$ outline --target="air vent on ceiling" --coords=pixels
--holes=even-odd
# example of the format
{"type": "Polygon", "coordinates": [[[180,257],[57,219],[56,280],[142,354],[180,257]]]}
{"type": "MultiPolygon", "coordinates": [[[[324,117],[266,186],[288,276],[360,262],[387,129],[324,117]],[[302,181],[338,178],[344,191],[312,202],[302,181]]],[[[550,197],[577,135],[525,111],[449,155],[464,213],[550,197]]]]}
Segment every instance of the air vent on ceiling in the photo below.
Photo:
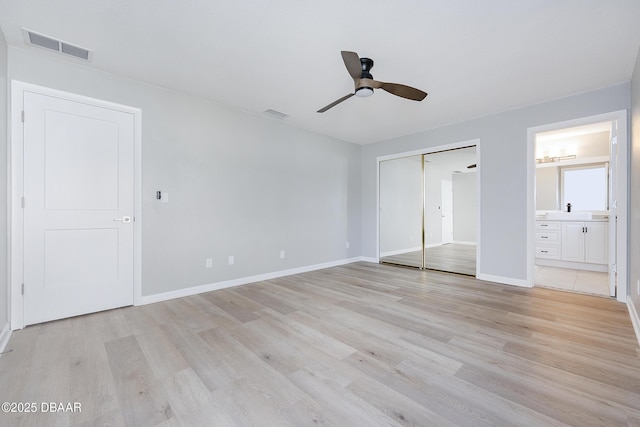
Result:
{"type": "Polygon", "coordinates": [[[85,60],[90,60],[93,52],[91,50],[75,45],[41,34],[23,28],[22,31],[26,43],[58,52],[64,54],[85,60]]]}
{"type": "Polygon", "coordinates": [[[269,109],[263,112],[264,115],[281,120],[286,119],[284,118],[290,117],[286,114],[275,110],[269,109]]]}

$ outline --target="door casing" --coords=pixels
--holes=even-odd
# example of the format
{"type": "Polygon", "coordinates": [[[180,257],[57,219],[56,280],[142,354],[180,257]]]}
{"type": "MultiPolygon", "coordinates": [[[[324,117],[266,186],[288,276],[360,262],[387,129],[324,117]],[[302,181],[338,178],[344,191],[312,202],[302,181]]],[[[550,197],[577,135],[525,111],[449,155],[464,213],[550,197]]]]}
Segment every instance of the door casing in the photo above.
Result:
{"type": "Polygon", "coordinates": [[[533,287],[535,278],[535,137],[537,133],[617,120],[618,125],[617,134],[618,153],[617,166],[617,209],[618,215],[616,243],[617,257],[616,255],[618,284],[616,299],[621,302],[627,302],[628,286],[628,224],[629,176],[628,162],[629,156],[629,146],[627,116],[627,110],[622,110],[607,113],[533,127],[527,129],[527,257],[527,277],[526,282],[529,287],[533,287]]]}
{"type": "Polygon", "coordinates": [[[11,81],[11,89],[9,167],[9,237],[9,259],[8,266],[10,329],[14,330],[24,328],[24,299],[22,294],[24,261],[23,254],[24,239],[23,194],[23,148],[24,144],[22,119],[23,111],[23,98],[25,91],[59,98],[74,102],[78,102],[129,113],[134,116],[134,218],[134,278],[134,305],[140,305],[142,300],[141,265],[141,232],[142,228],[141,201],[141,152],[142,130],[141,126],[142,112],[139,108],[132,107],[14,80],[11,81]]]}

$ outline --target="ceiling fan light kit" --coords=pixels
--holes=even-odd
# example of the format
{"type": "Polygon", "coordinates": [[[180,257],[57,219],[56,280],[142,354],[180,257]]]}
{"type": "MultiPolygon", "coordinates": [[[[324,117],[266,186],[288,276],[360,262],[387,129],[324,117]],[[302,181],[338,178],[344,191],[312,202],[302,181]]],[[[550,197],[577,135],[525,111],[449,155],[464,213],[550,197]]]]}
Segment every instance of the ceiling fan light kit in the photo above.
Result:
{"type": "Polygon", "coordinates": [[[372,95],[374,91],[373,90],[372,88],[364,86],[357,88],[355,92],[355,95],[361,97],[367,97],[372,95]]]}
{"type": "Polygon", "coordinates": [[[360,58],[356,52],[342,51],[341,54],[347,70],[354,81],[355,91],[333,102],[317,111],[318,113],[322,113],[344,101],[354,95],[361,97],[367,97],[372,95],[375,89],[382,89],[387,92],[410,100],[421,101],[427,96],[427,93],[412,87],[395,83],[387,83],[374,80],[370,72],[374,64],[373,60],[369,58],[360,58]]]}

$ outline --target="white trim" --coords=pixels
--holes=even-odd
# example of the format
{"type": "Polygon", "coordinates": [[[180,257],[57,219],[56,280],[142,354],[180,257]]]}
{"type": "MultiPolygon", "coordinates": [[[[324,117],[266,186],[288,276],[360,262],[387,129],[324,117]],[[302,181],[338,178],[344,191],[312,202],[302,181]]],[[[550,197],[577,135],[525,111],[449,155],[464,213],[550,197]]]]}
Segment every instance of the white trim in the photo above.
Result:
{"type": "Polygon", "coordinates": [[[539,266],[545,266],[561,268],[599,272],[607,273],[609,270],[608,265],[604,264],[595,264],[583,262],[566,261],[554,259],[536,258],[535,264],[539,266]]]}
{"type": "Polygon", "coordinates": [[[499,276],[490,275],[481,273],[477,273],[476,278],[480,280],[498,283],[508,285],[530,288],[534,286],[527,280],[523,280],[499,276]]]}
{"type": "Polygon", "coordinates": [[[127,113],[132,114],[134,118],[134,209],[135,220],[133,224],[134,230],[134,265],[133,302],[135,306],[141,303],[142,295],[142,283],[141,279],[142,255],[141,249],[142,235],[141,185],[142,179],[141,171],[142,119],[142,111],[137,108],[44,87],[15,80],[11,80],[10,131],[10,149],[7,157],[9,164],[9,205],[8,209],[10,218],[9,241],[9,269],[10,329],[14,330],[24,328],[24,299],[21,293],[21,286],[23,282],[23,271],[24,261],[22,253],[24,236],[23,231],[24,222],[21,201],[23,194],[23,137],[21,115],[23,108],[24,92],[32,92],[43,95],[51,96],[75,102],[84,103],[127,113]]]}
{"type": "Polygon", "coordinates": [[[359,259],[355,262],[359,261],[373,263],[378,263],[380,262],[379,259],[375,258],[367,257],[359,257],[359,259]]]}
{"type": "Polygon", "coordinates": [[[386,252],[380,254],[380,258],[386,257],[389,256],[393,256],[407,253],[412,252],[420,251],[422,247],[418,246],[417,247],[392,251],[386,252]]]}
{"type": "Polygon", "coordinates": [[[4,352],[7,345],[11,336],[12,331],[11,331],[9,323],[6,323],[0,335],[0,353],[4,352]]]}
{"type": "Polygon", "coordinates": [[[445,244],[446,243],[440,242],[437,243],[425,244],[425,249],[441,246],[445,244]]]}
{"type": "Polygon", "coordinates": [[[633,303],[633,302],[630,297],[627,300],[627,305],[630,316],[635,333],[639,344],[640,344],[640,317],[637,312],[633,303]]]}
{"type": "Polygon", "coordinates": [[[480,241],[481,229],[481,172],[480,149],[480,138],[442,145],[426,147],[421,149],[376,157],[377,166],[376,171],[376,254],[379,258],[383,256],[380,252],[380,164],[382,161],[391,160],[414,156],[467,147],[472,146],[476,146],[476,160],[477,158],[476,177],[477,194],[478,200],[477,213],[476,274],[480,271],[481,247],[480,241]]]}
{"type": "Polygon", "coordinates": [[[618,179],[618,205],[617,262],[618,272],[617,300],[624,303],[627,299],[628,291],[628,218],[629,182],[630,175],[628,167],[629,157],[629,147],[627,109],[612,112],[544,125],[527,128],[527,281],[533,286],[535,274],[535,180],[535,137],[537,133],[604,122],[618,121],[618,147],[619,159],[617,163],[618,173],[624,179],[618,179]]]}
{"type": "Polygon", "coordinates": [[[190,296],[212,291],[278,278],[343,265],[361,261],[378,262],[360,257],[353,258],[302,267],[251,276],[214,283],[207,284],[146,296],[141,296],[141,304],[147,304],[154,303],[178,298],[190,296]]]}
{"type": "Polygon", "coordinates": [[[474,241],[458,241],[454,240],[452,243],[456,244],[465,245],[475,245],[478,243],[474,241]]]}

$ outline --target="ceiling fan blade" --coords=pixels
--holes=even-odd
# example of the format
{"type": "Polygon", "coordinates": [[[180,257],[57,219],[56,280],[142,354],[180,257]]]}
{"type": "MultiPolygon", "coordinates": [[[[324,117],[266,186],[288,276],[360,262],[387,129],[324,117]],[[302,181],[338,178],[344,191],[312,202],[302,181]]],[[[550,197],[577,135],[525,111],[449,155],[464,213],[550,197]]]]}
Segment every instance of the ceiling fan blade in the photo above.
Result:
{"type": "Polygon", "coordinates": [[[348,51],[341,51],[342,58],[349,73],[354,80],[360,79],[362,76],[362,65],[359,57],[357,53],[348,51]]]}
{"type": "Polygon", "coordinates": [[[392,83],[388,83],[380,82],[379,87],[388,92],[394,95],[402,97],[408,99],[418,101],[422,101],[427,95],[427,93],[418,89],[408,86],[400,84],[392,83]]]}
{"type": "Polygon", "coordinates": [[[339,99],[324,107],[317,111],[318,113],[322,113],[326,111],[344,101],[353,96],[354,96],[354,93],[351,93],[339,99]]]}

